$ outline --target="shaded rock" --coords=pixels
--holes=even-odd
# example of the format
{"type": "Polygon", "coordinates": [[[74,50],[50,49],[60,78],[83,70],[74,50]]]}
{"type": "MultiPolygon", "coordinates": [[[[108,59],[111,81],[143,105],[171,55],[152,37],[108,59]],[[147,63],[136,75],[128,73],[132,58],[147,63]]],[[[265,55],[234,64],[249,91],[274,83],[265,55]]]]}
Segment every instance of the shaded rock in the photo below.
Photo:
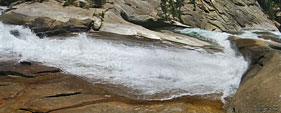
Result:
{"type": "Polygon", "coordinates": [[[231,100],[230,106],[227,113],[247,113],[266,112],[270,113],[281,112],[281,106],[280,102],[281,100],[280,96],[281,92],[281,75],[280,77],[281,69],[281,64],[280,66],[281,56],[280,51],[273,48],[273,46],[280,47],[280,44],[276,43],[258,40],[252,39],[241,39],[233,37],[229,39],[237,46],[238,50],[242,53],[244,57],[248,58],[252,62],[249,69],[243,76],[238,90],[234,96],[231,100]]]}
{"type": "Polygon", "coordinates": [[[260,36],[257,37],[261,38],[274,41],[281,43],[281,40],[278,35],[276,38],[276,36],[264,35],[260,36]]]}
{"type": "Polygon", "coordinates": [[[61,33],[65,33],[66,31],[66,29],[63,29],[67,27],[63,22],[54,20],[46,17],[40,17],[38,18],[33,21],[26,23],[25,26],[27,26],[36,33],[39,37],[55,35],[61,33]]]}
{"type": "Polygon", "coordinates": [[[20,32],[17,30],[11,30],[10,33],[16,37],[19,37],[20,36],[20,32]]]}
{"type": "Polygon", "coordinates": [[[32,65],[32,63],[27,61],[20,61],[20,64],[25,65],[32,65]]]}
{"type": "MultiPolygon", "coordinates": [[[[78,19],[74,19],[72,18],[66,23],[67,25],[67,30],[71,32],[83,32],[91,30],[91,29],[94,24],[94,23],[98,23],[93,21],[95,20],[87,19],[82,20],[78,19]]],[[[98,25],[97,27],[99,27],[98,25]]]]}
{"type": "Polygon", "coordinates": [[[129,22],[139,25],[140,25],[146,28],[150,29],[164,27],[172,26],[173,25],[164,22],[164,20],[160,20],[151,16],[147,15],[131,15],[133,16],[128,15],[123,11],[121,11],[121,14],[122,18],[129,22]]]}
{"type": "Polygon", "coordinates": [[[12,3],[18,1],[22,1],[20,0],[0,0],[0,6],[8,6],[12,3]]]}
{"type": "Polygon", "coordinates": [[[261,57],[265,54],[266,54],[271,51],[267,43],[261,40],[249,39],[242,39],[238,37],[230,37],[229,39],[235,46],[239,51],[247,60],[251,62],[251,64],[255,64],[260,58],[261,57]]]}
{"type": "Polygon", "coordinates": [[[33,21],[26,23],[25,26],[27,26],[36,33],[39,37],[48,36],[58,35],[59,34],[73,32],[85,32],[90,30],[93,25],[93,21],[89,19],[84,20],[72,19],[71,19],[67,22],[63,22],[52,19],[45,17],[41,17],[37,18],[33,21]]]}
{"type": "Polygon", "coordinates": [[[1,15],[0,19],[1,19],[3,23],[14,24],[18,25],[22,25],[28,22],[32,21],[37,17],[31,17],[23,14],[17,13],[12,10],[8,11],[8,13],[5,13],[1,15]]]}
{"type": "Polygon", "coordinates": [[[275,33],[267,32],[253,32],[259,35],[257,36],[260,38],[262,38],[268,40],[270,40],[281,43],[281,40],[279,36],[274,34],[275,33]]]}

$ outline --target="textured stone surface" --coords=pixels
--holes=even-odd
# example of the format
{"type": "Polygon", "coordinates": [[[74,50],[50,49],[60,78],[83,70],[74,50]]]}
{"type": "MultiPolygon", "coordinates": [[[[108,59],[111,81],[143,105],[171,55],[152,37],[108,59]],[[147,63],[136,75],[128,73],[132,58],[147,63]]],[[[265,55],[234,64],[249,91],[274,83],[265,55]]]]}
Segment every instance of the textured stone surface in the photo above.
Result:
{"type": "Polygon", "coordinates": [[[199,112],[202,113],[221,113],[226,112],[222,109],[223,105],[218,98],[218,100],[206,99],[210,96],[200,96],[186,97],[165,101],[146,101],[134,100],[116,95],[106,90],[98,84],[95,85],[88,82],[82,78],[60,72],[57,68],[47,67],[35,62],[25,63],[20,64],[15,61],[7,61],[3,62],[0,62],[0,113],[22,113],[37,112],[60,113],[101,113],[118,113],[147,112],[180,113],[184,112],[189,113],[199,112]],[[31,76],[33,77],[26,77],[31,76]]]}
{"type": "Polygon", "coordinates": [[[39,36],[41,37],[46,36],[52,36],[64,33],[77,32],[86,32],[90,30],[91,30],[92,27],[94,22],[93,20],[89,19],[84,20],[74,19],[71,18],[68,22],[63,22],[52,19],[45,17],[40,17],[38,18],[37,18],[33,21],[26,23],[25,26],[27,26],[32,30],[39,36]]]}
{"type": "MultiPolygon", "coordinates": [[[[183,21],[183,23],[193,27],[196,27],[208,30],[223,31],[240,31],[243,29],[255,29],[274,30],[278,30],[273,22],[267,18],[267,17],[263,12],[256,0],[184,0],[184,5],[182,8],[182,14],[181,18],[183,21]]],[[[143,18],[146,14],[146,18],[147,17],[159,19],[158,14],[162,13],[161,12],[160,4],[161,0],[148,0],[144,1],[134,0],[109,0],[115,3],[113,4],[108,4],[104,6],[107,8],[113,7],[117,10],[116,14],[117,14],[123,11],[125,13],[130,17],[137,17],[141,15],[143,18]]]]}
{"type": "Polygon", "coordinates": [[[237,46],[238,50],[242,53],[244,57],[249,58],[251,65],[247,72],[243,76],[240,86],[234,97],[232,97],[230,106],[227,112],[230,113],[261,113],[259,112],[268,113],[277,113],[281,112],[281,103],[280,105],[281,100],[280,96],[281,92],[281,66],[280,64],[281,60],[280,47],[281,47],[279,43],[250,39],[231,38],[232,42],[237,46]]]}
{"type": "MultiPolygon", "coordinates": [[[[138,25],[133,24],[126,21],[120,16],[120,12],[117,11],[118,7],[110,4],[103,9],[96,9],[92,8],[88,9],[84,9],[76,7],[71,6],[67,7],[63,7],[62,4],[54,0],[49,0],[42,3],[35,2],[37,3],[25,3],[14,6],[15,9],[9,11],[4,13],[1,17],[2,20],[7,23],[18,24],[34,23],[35,26],[29,26],[35,31],[41,31],[47,28],[50,29],[42,33],[49,34],[65,33],[66,30],[71,31],[72,29],[67,28],[72,25],[80,30],[73,30],[75,31],[87,31],[83,29],[88,26],[83,25],[83,20],[92,20],[94,23],[92,27],[96,30],[124,35],[130,35],[143,37],[151,39],[169,41],[197,47],[209,46],[212,45],[208,42],[199,40],[195,38],[183,35],[167,33],[163,33],[150,30],[138,25]],[[38,17],[39,20],[44,20],[43,22],[45,26],[36,26],[38,22],[38,17]],[[100,16],[104,12],[104,20],[105,21],[101,22],[100,16]],[[82,24],[82,30],[79,28],[82,24]],[[77,20],[73,22],[69,20],[77,20]],[[115,6],[117,8],[111,8],[115,6]],[[46,18],[44,19],[40,19],[41,18],[46,18]],[[79,24],[75,23],[79,22],[79,24]]],[[[116,1],[113,5],[117,5],[119,2],[116,1]]],[[[142,2],[135,2],[138,3],[147,3],[144,1],[142,2]]]]}
{"type": "MultiPolygon", "coordinates": [[[[185,0],[182,9],[182,14],[181,18],[183,21],[183,23],[189,25],[193,27],[198,27],[203,29],[219,31],[240,31],[243,29],[255,29],[274,30],[278,30],[274,23],[266,17],[256,0],[194,0],[193,4],[192,0],[185,0]]],[[[17,10],[12,11],[4,16],[7,21],[10,20],[14,21],[19,19],[10,16],[17,14],[18,16],[41,17],[47,17],[66,22],[71,18],[85,19],[89,18],[93,19],[93,14],[97,14],[108,13],[109,16],[105,16],[104,20],[107,22],[117,22],[126,23],[121,17],[121,12],[124,12],[128,17],[132,17],[128,20],[133,20],[139,22],[143,24],[146,20],[140,21],[137,19],[144,18],[159,19],[159,15],[161,12],[160,4],[161,0],[147,0],[143,1],[135,0],[108,0],[109,3],[105,4],[103,9],[97,9],[92,8],[88,9],[82,9],[78,7],[70,6],[62,8],[62,3],[59,3],[53,0],[49,0],[48,2],[38,3],[39,2],[33,3],[35,7],[32,8],[30,4],[22,4],[14,6],[13,8],[17,8],[17,10]],[[116,18],[109,18],[114,17],[116,18]]]]}
{"type": "Polygon", "coordinates": [[[250,1],[248,0],[195,0],[195,6],[193,3],[189,2],[183,7],[183,13],[182,20],[183,20],[185,24],[209,30],[222,31],[239,31],[243,29],[256,29],[273,30],[277,30],[273,22],[268,19],[267,18],[262,11],[262,10],[258,4],[255,0],[250,1]]]}

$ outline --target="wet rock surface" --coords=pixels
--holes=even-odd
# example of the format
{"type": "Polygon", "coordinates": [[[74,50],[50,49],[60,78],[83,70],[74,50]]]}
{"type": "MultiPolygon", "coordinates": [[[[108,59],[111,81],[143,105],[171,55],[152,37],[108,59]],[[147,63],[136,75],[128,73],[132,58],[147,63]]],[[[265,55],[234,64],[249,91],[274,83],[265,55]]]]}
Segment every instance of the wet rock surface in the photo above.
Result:
{"type": "Polygon", "coordinates": [[[247,58],[251,61],[251,65],[247,72],[243,76],[241,80],[240,86],[234,97],[232,97],[230,106],[227,112],[230,113],[261,113],[259,112],[274,113],[281,112],[281,103],[280,105],[281,100],[280,96],[281,92],[281,78],[280,74],[281,68],[280,62],[281,60],[280,47],[281,47],[279,43],[277,43],[266,41],[251,39],[241,39],[232,37],[230,39],[235,45],[242,54],[243,56],[247,58]]]}
{"type": "Polygon", "coordinates": [[[221,113],[226,112],[222,109],[223,105],[220,100],[207,99],[208,96],[203,97],[201,96],[185,97],[164,101],[148,101],[134,100],[117,95],[105,90],[104,86],[96,84],[92,84],[81,78],[62,72],[58,68],[48,67],[36,62],[22,62],[20,63],[16,61],[2,61],[0,64],[0,112],[7,113],[11,112],[16,113],[26,113],[30,112],[39,113],[78,113],[91,113],[95,112],[99,113],[101,112],[105,113],[148,112],[162,112],[170,113],[181,112],[192,113],[196,112],[205,113],[221,113]]]}

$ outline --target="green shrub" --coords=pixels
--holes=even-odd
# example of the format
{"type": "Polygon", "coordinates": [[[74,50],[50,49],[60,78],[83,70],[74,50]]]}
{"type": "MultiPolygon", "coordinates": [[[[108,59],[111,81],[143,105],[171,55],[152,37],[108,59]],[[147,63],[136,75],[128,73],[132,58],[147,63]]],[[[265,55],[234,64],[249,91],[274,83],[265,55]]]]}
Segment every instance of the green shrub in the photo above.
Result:
{"type": "Polygon", "coordinates": [[[258,0],[259,3],[262,8],[264,9],[265,13],[266,13],[268,14],[270,19],[276,19],[276,15],[279,10],[280,12],[281,5],[281,1],[279,0],[258,0]]]}
{"type": "Polygon", "coordinates": [[[79,7],[84,8],[86,7],[86,3],[81,1],[79,1],[79,7]]]}
{"type": "Polygon", "coordinates": [[[75,0],[67,0],[63,5],[63,6],[67,6],[74,5],[75,0]]]}
{"type": "Polygon", "coordinates": [[[167,20],[172,16],[173,19],[177,19],[181,20],[181,8],[184,4],[183,5],[184,0],[161,0],[160,7],[161,5],[162,14],[158,15],[161,17],[165,19],[166,20],[167,20]]]}
{"type": "Polygon", "coordinates": [[[106,0],[92,0],[92,3],[93,1],[95,5],[93,6],[96,8],[101,8],[106,2],[106,0]]]}

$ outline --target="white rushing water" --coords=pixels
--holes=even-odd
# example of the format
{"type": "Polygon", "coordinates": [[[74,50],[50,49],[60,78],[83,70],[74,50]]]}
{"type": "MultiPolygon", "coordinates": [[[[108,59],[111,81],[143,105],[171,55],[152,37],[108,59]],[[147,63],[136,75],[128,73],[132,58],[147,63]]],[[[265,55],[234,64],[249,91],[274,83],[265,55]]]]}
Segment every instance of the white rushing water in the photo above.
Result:
{"type": "MultiPolygon", "coordinates": [[[[76,37],[70,37],[63,40],[43,38],[45,39],[40,39],[28,29],[21,26],[13,26],[0,23],[0,51],[2,55],[5,54],[15,53],[21,56],[21,60],[38,61],[51,66],[55,66],[67,72],[92,79],[98,80],[101,82],[115,84],[119,84],[138,90],[137,95],[152,95],[158,93],[162,93],[169,92],[174,95],[169,95],[166,99],[183,95],[199,95],[215,93],[224,93],[224,96],[230,96],[235,92],[239,85],[242,74],[246,71],[248,64],[243,58],[242,56],[237,56],[234,50],[230,47],[230,43],[227,39],[231,34],[207,31],[194,28],[189,28],[176,31],[183,33],[196,36],[213,41],[224,47],[224,53],[216,53],[212,54],[205,52],[200,52],[182,49],[165,47],[128,45],[107,40],[97,39],[85,36],[87,34],[81,34],[76,37]],[[12,30],[17,30],[20,32],[20,36],[16,37],[9,32],[12,30]],[[180,91],[181,93],[172,93],[180,91]]],[[[250,32],[241,35],[248,38],[253,37],[254,33],[250,32]]],[[[6,60],[11,59],[11,57],[1,56],[0,60],[6,60]]]]}

